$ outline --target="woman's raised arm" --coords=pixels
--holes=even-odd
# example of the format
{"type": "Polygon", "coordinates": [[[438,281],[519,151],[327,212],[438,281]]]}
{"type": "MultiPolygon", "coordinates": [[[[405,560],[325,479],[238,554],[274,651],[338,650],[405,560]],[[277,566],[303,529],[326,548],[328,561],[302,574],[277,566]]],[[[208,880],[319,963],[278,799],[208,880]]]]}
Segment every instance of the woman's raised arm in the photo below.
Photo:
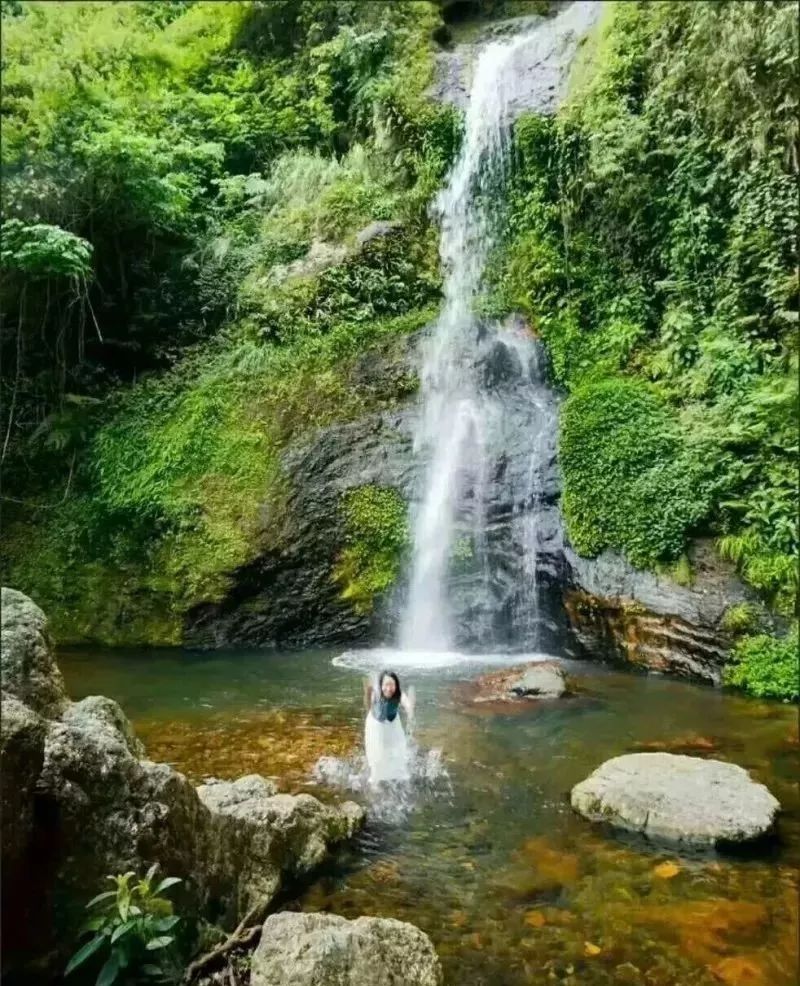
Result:
{"type": "Polygon", "coordinates": [[[372,702],[372,685],[369,679],[365,678],[363,681],[363,693],[364,707],[367,711],[370,709],[372,702]]]}

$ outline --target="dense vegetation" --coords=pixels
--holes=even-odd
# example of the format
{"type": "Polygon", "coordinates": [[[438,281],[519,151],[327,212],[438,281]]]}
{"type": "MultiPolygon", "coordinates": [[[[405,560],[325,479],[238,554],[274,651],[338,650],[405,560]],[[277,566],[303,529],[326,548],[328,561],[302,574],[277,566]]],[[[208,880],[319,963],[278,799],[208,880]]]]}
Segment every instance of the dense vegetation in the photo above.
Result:
{"type": "MultiPolygon", "coordinates": [[[[515,129],[516,162],[508,208],[509,235],[496,259],[494,307],[526,311],[549,347],[555,379],[569,391],[562,419],[561,457],[565,486],[563,506],[570,536],[578,550],[593,555],[605,547],[622,548],[636,565],[686,567],[685,549],[693,536],[710,536],[775,611],[789,617],[795,612],[798,584],[797,478],[798,270],[798,7],[793,3],[615,3],[602,28],[586,47],[576,69],[570,101],[556,119],[525,118],[515,129]]],[[[741,652],[748,655],[731,680],[748,685],[759,654],[785,686],[788,648],[781,659],[756,635],[741,652]]]]}
{"type": "Polygon", "coordinates": [[[459,132],[455,114],[424,101],[439,11],[433,3],[282,2],[276,3],[123,3],[25,4],[4,21],[4,166],[7,184],[3,264],[6,520],[11,577],[51,610],[59,638],[177,643],[186,607],[223,594],[229,572],[255,551],[259,505],[281,497],[278,454],[291,436],[310,426],[350,416],[402,396],[415,381],[400,381],[393,394],[350,386],[349,367],[363,350],[381,339],[416,329],[431,318],[439,287],[435,231],[430,230],[425,209],[454,152],[459,132]],[[397,225],[359,247],[354,234],[371,220],[391,220],[397,225]]]}
{"type": "MultiPolygon", "coordinates": [[[[439,2],[301,0],[139,3],[3,3],[3,44],[2,448],[7,549],[4,574],[50,609],[60,638],[176,642],[186,607],[224,594],[231,570],[281,533],[259,529],[259,504],[281,504],[280,449],[308,427],[389,404],[414,390],[410,379],[384,393],[354,385],[350,372],[360,352],[422,326],[434,313],[439,289],[435,237],[426,208],[459,144],[459,115],[426,99],[437,43],[447,40],[439,2]],[[375,220],[393,221],[362,246],[355,234],[375,220]]],[[[777,615],[792,617],[797,591],[798,116],[796,2],[665,2],[615,3],[581,54],[566,107],[554,119],[524,118],[516,126],[504,215],[506,234],[491,263],[490,312],[523,311],[548,345],[555,380],[567,391],[561,439],[565,516],[574,546],[588,554],[615,547],[640,566],[681,566],[692,537],[710,535],[777,615]]],[[[343,502],[348,538],[333,576],[353,605],[365,610],[394,577],[406,535],[402,510],[387,491],[371,491],[343,502]]],[[[784,660],[759,628],[743,627],[735,683],[747,686],[784,660]]],[[[526,12],[544,5],[494,2],[455,5],[472,16],[526,12]]]]}

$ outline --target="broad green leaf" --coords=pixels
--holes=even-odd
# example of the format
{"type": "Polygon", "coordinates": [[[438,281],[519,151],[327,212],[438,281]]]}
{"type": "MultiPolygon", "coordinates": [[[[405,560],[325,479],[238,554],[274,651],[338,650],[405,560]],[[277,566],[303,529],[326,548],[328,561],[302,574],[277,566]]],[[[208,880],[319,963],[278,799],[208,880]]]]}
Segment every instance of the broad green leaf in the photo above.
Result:
{"type": "Polygon", "coordinates": [[[118,941],[121,937],[129,932],[136,924],[135,920],[129,920],[124,923],[116,927],[111,936],[111,945],[118,941]]]}
{"type": "Polygon", "coordinates": [[[97,935],[87,943],[72,957],[67,966],[65,971],[65,975],[69,975],[72,971],[81,965],[102,946],[106,939],[106,935],[97,935]]]}
{"type": "Polygon", "coordinates": [[[104,965],[97,978],[95,986],[112,986],[116,979],[120,969],[119,956],[117,952],[113,952],[104,965]]]}
{"type": "Polygon", "coordinates": [[[174,915],[169,917],[156,920],[153,924],[153,927],[158,931],[170,931],[180,920],[179,916],[174,915]]]}
{"type": "Polygon", "coordinates": [[[117,896],[117,891],[106,891],[96,896],[89,901],[86,906],[86,910],[103,901],[117,896]]]}
{"type": "Polygon", "coordinates": [[[166,947],[174,941],[174,936],[161,936],[151,940],[147,943],[146,948],[149,951],[155,951],[166,947]]]}
{"type": "Polygon", "coordinates": [[[181,878],[171,877],[167,877],[161,881],[155,889],[154,894],[159,894],[170,887],[182,882],[183,882],[181,878]]]}

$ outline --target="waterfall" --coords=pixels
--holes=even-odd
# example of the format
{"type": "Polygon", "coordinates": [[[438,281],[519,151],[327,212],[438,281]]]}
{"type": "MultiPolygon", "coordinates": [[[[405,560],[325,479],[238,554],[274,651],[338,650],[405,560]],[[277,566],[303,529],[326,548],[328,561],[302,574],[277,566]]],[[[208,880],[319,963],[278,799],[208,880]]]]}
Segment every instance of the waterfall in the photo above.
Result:
{"type": "Polygon", "coordinates": [[[420,422],[415,437],[415,453],[425,461],[423,495],[413,522],[413,552],[407,609],[401,630],[401,647],[407,650],[448,650],[453,642],[447,594],[447,578],[457,530],[477,556],[487,577],[485,542],[485,495],[493,404],[480,390],[475,357],[482,330],[474,309],[492,239],[492,186],[504,173],[515,88],[514,54],[530,40],[524,35],[509,44],[493,43],[484,49],[477,64],[467,113],[463,146],[448,181],[434,205],[441,222],[440,256],[445,277],[443,310],[423,349],[420,422]]]}

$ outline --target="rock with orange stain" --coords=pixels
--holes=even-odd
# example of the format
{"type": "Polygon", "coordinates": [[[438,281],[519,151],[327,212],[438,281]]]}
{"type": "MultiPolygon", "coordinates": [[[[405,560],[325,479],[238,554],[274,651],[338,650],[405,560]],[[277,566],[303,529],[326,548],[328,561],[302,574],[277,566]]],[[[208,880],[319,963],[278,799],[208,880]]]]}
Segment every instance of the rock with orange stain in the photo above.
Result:
{"type": "Polygon", "coordinates": [[[374,881],[380,884],[385,884],[397,881],[400,877],[399,867],[397,862],[390,860],[381,860],[367,869],[367,875],[374,881]]]}
{"type": "Polygon", "coordinates": [[[532,887],[542,890],[575,884],[580,874],[580,861],[578,855],[558,850],[545,836],[527,839],[523,844],[520,851],[525,861],[532,867],[533,873],[532,887]]]}
{"type": "Polygon", "coordinates": [[[653,874],[660,879],[671,879],[677,875],[680,871],[680,867],[672,861],[666,861],[654,867],[653,874]]]}
{"type": "Polygon", "coordinates": [[[601,954],[602,950],[600,947],[590,942],[586,941],[584,944],[584,955],[587,957],[594,957],[601,954]]]}
{"type": "Polygon", "coordinates": [[[542,928],[547,922],[545,916],[540,910],[533,910],[526,913],[524,920],[527,925],[534,928],[542,928]]]}
{"type": "Polygon", "coordinates": [[[762,964],[751,956],[732,956],[725,958],[710,967],[715,977],[727,986],[770,986],[768,978],[762,964]]]}
{"type": "Polygon", "coordinates": [[[634,749],[645,751],[657,751],[691,753],[696,752],[712,752],[718,748],[718,742],[711,738],[699,735],[687,735],[676,739],[660,741],[645,741],[634,744],[634,749]]]}
{"type": "Polygon", "coordinates": [[[571,925],[576,922],[576,915],[572,912],[564,909],[554,908],[543,908],[542,912],[547,924],[553,925],[561,927],[571,925]]]}
{"type": "Polygon", "coordinates": [[[606,910],[607,916],[617,915],[621,917],[624,909],[626,920],[632,924],[656,927],[676,937],[680,946],[689,957],[701,964],[714,964],[733,946],[744,940],[758,938],[768,923],[768,911],[762,903],[721,899],[709,899],[652,905],[637,902],[635,906],[612,904],[606,910]]]}

